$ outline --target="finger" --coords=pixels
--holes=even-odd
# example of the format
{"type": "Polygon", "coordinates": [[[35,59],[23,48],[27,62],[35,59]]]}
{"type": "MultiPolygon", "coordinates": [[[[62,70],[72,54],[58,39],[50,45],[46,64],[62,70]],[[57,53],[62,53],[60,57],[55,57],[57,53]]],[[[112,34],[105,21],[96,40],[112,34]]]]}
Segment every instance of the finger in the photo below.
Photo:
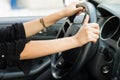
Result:
{"type": "Polygon", "coordinates": [[[99,37],[99,35],[97,34],[91,33],[91,36],[96,39],[100,38],[99,37]]]}
{"type": "Polygon", "coordinates": [[[100,33],[99,29],[93,28],[92,27],[90,28],[93,33],[98,34],[100,33]]]}
{"type": "Polygon", "coordinates": [[[99,29],[99,27],[100,29],[99,24],[95,23],[89,23],[90,26],[94,28],[99,29]]]}
{"type": "Polygon", "coordinates": [[[81,11],[84,12],[85,11],[85,7],[80,5],[81,4],[76,4],[76,8],[81,11]]]}
{"type": "Polygon", "coordinates": [[[98,39],[94,39],[93,37],[92,42],[95,43],[96,43],[98,39]]]}
{"type": "Polygon", "coordinates": [[[85,8],[81,7],[77,7],[79,8],[76,8],[76,12],[80,13],[84,11],[82,10],[85,8]]]}
{"type": "Polygon", "coordinates": [[[91,42],[96,43],[99,37],[95,36],[97,37],[89,36],[89,41],[87,42],[91,42]]]}
{"type": "Polygon", "coordinates": [[[83,25],[87,25],[89,21],[89,17],[90,16],[86,15],[84,20],[83,25]]]}
{"type": "Polygon", "coordinates": [[[82,7],[77,7],[76,10],[81,11],[83,11],[84,8],[82,7]]]}

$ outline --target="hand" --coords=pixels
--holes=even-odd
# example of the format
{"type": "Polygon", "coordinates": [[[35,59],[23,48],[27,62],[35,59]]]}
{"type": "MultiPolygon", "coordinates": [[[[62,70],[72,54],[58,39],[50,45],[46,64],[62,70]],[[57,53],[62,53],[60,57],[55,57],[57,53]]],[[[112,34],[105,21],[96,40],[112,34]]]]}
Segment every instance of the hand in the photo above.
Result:
{"type": "Polygon", "coordinates": [[[89,19],[89,16],[87,15],[84,21],[83,25],[77,33],[73,36],[76,41],[78,42],[79,46],[82,46],[87,43],[90,42],[96,43],[96,42],[99,37],[99,25],[96,23],[88,23],[89,19]]]}
{"type": "Polygon", "coordinates": [[[82,7],[75,8],[77,7],[75,6],[83,1],[77,1],[79,0],[73,2],[62,10],[62,13],[64,13],[64,17],[68,17],[77,13],[80,13],[84,11],[84,8],[82,7]]]}

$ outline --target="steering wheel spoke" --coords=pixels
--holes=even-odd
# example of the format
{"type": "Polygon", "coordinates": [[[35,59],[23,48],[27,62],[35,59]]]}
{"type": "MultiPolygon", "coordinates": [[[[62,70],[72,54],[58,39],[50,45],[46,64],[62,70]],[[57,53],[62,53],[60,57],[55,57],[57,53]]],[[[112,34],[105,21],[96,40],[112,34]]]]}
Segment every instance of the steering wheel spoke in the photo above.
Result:
{"type": "Polygon", "coordinates": [[[69,19],[66,19],[64,23],[62,25],[56,37],[56,38],[60,38],[64,37],[69,28],[71,27],[73,23],[71,23],[69,19]]]}

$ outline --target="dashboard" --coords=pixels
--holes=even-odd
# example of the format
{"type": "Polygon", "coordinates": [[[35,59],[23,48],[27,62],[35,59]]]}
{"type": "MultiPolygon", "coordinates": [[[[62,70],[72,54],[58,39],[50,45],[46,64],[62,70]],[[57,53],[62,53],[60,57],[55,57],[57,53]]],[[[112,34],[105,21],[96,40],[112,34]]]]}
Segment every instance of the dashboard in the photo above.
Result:
{"type": "Polygon", "coordinates": [[[119,49],[120,45],[119,41],[120,39],[119,40],[120,36],[120,14],[118,13],[120,13],[119,9],[120,5],[118,4],[100,4],[99,6],[98,4],[98,9],[100,12],[102,16],[104,22],[101,23],[101,28],[100,37],[102,40],[107,42],[112,41],[112,42],[112,43],[111,42],[112,46],[114,46],[115,49],[119,49]],[[114,45],[113,43],[112,45],[113,42],[114,43],[114,45]]]}
{"type": "Polygon", "coordinates": [[[110,2],[114,2],[114,4],[112,4],[108,2],[109,3],[102,3],[109,0],[93,0],[95,1],[99,3],[101,3],[97,6],[97,10],[98,10],[100,14],[98,23],[99,23],[101,27],[100,32],[99,48],[97,53],[95,57],[91,62],[89,67],[90,67],[91,72],[96,79],[99,80],[120,80],[120,51],[120,14],[119,14],[120,12],[119,7],[120,9],[120,5],[118,1],[119,0],[111,0],[110,2]],[[91,65],[92,63],[92,67],[91,65]]]}

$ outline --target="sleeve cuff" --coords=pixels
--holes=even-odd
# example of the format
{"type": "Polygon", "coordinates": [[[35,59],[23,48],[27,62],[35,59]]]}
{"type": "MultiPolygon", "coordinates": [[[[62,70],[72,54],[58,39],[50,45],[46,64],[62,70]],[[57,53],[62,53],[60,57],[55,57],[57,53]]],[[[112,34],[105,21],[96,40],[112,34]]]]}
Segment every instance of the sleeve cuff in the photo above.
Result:
{"type": "Polygon", "coordinates": [[[15,23],[17,24],[14,24],[14,28],[16,40],[22,39],[26,39],[26,36],[24,28],[23,23],[18,23],[20,24],[15,23]]]}
{"type": "Polygon", "coordinates": [[[6,43],[7,53],[6,62],[7,60],[7,65],[10,66],[18,66],[20,69],[21,70],[25,73],[23,74],[28,74],[31,69],[32,64],[31,60],[20,60],[20,54],[23,50],[25,46],[26,43],[30,41],[30,39],[25,39],[27,40],[21,40],[11,43],[6,43]]]}

